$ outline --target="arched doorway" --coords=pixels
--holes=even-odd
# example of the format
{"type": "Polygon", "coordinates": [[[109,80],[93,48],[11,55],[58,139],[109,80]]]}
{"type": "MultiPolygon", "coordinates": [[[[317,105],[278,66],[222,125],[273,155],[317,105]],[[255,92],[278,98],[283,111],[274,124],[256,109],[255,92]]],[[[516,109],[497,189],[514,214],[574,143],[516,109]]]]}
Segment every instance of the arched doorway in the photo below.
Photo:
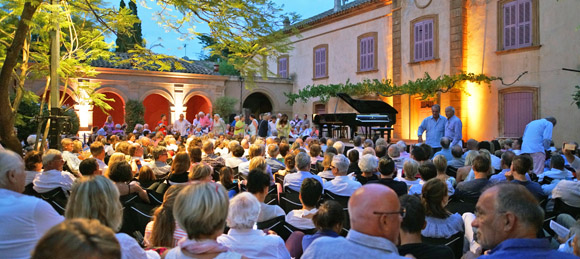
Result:
{"type": "MultiPolygon", "coordinates": [[[[105,101],[113,108],[107,112],[113,117],[114,124],[123,124],[125,121],[125,102],[122,97],[117,94],[113,92],[103,92],[103,93],[107,99],[112,99],[112,101],[105,101]]],[[[101,108],[94,106],[93,109],[93,126],[102,127],[104,124],[108,116],[101,108]]]]}
{"type": "Polygon", "coordinates": [[[162,114],[166,115],[169,124],[171,124],[170,107],[169,101],[163,96],[159,94],[151,94],[146,97],[143,102],[145,109],[145,113],[144,118],[146,123],[149,124],[149,128],[154,132],[156,125],[160,120],[162,114]]]}
{"type": "Polygon", "coordinates": [[[195,95],[188,100],[186,104],[186,119],[191,122],[192,122],[195,117],[195,115],[199,113],[201,111],[207,114],[207,113],[211,112],[211,104],[209,100],[205,97],[200,95],[195,95]]]}
{"type": "Polygon", "coordinates": [[[247,97],[243,103],[243,108],[249,109],[251,114],[257,115],[256,116],[258,119],[258,115],[264,113],[268,112],[272,112],[273,107],[269,97],[262,93],[257,92],[251,94],[247,97]]]}

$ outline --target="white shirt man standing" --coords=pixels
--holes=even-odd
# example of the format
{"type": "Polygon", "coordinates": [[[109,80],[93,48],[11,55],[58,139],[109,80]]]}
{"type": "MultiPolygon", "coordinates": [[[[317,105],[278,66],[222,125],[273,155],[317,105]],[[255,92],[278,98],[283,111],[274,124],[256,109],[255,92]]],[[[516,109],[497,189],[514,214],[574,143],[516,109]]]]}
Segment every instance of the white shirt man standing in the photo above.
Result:
{"type": "Polygon", "coordinates": [[[545,156],[545,150],[549,148],[552,137],[552,131],[557,122],[555,118],[550,116],[542,119],[531,121],[525,128],[521,145],[521,153],[527,153],[532,156],[534,165],[533,172],[537,175],[541,174],[544,170],[545,156]]]}
{"type": "Polygon", "coordinates": [[[450,106],[448,106],[445,110],[446,118],[447,116],[447,121],[445,125],[445,137],[447,137],[452,141],[450,146],[452,147],[456,145],[458,145],[462,147],[462,123],[460,119],[456,116],[455,115],[455,111],[454,107],[450,106]]]}
{"type": "Polygon", "coordinates": [[[191,123],[185,119],[183,114],[179,114],[179,119],[174,122],[173,128],[176,132],[180,133],[181,136],[187,136],[188,134],[188,130],[191,125],[191,123]]]}
{"type": "Polygon", "coordinates": [[[419,127],[417,132],[418,136],[418,141],[419,143],[423,142],[422,134],[426,131],[426,139],[425,143],[429,145],[437,151],[441,150],[440,140],[445,134],[445,126],[447,122],[446,118],[440,116],[440,107],[437,103],[431,107],[432,112],[432,116],[425,118],[419,127]]]}

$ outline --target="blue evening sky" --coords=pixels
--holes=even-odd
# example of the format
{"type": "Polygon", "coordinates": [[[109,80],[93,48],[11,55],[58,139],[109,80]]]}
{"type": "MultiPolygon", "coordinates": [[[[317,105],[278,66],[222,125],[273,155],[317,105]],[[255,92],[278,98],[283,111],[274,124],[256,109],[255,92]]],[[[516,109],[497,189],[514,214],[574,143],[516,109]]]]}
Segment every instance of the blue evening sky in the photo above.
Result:
{"type": "MultiPolygon", "coordinates": [[[[147,42],[147,47],[158,53],[166,54],[181,57],[186,55],[191,59],[199,59],[202,47],[197,40],[193,41],[180,41],[177,33],[171,32],[167,32],[156,23],[153,19],[152,13],[158,8],[153,1],[146,1],[147,4],[151,9],[144,8],[138,4],[138,15],[142,22],[142,29],[143,37],[147,42]],[[188,45],[184,49],[184,44],[188,45]]],[[[334,0],[272,0],[279,5],[284,5],[283,9],[287,12],[296,12],[304,19],[320,13],[332,8],[334,4],[334,0]]],[[[199,24],[195,31],[202,32],[208,32],[208,28],[203,24],[199,24]]],[[[107,38],[107,41],[113,41],[117,38],[107,38]]]]}

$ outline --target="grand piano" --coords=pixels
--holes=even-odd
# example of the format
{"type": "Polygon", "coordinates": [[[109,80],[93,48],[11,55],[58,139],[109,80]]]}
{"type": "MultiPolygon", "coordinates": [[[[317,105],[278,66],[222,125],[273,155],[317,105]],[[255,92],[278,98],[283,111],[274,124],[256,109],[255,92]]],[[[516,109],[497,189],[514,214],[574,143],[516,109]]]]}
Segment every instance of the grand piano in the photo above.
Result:
{"type": "Polygon", "coordinates": [[[346,126],[350,128],[350,139],[353,139],[355,134],[358,130],[358,127],[365,127],[365,134],[370,137],[373,127],[378,127],[381,132],[388,131],[387,141],[390,141],[390,127],[396,123],[396,115],[398,111],[388,104],[382,101],[376,100],[357,100],[344,93],[337,93],[337,96],[343,100],[359,113],[342,113],[320,114],[314,114],[312,120],[314,124],[318,125],[319,131],[319,137],[322,137],[323,130],[326,128],[330,138],[332,136],[333,128],[346,126]]]}

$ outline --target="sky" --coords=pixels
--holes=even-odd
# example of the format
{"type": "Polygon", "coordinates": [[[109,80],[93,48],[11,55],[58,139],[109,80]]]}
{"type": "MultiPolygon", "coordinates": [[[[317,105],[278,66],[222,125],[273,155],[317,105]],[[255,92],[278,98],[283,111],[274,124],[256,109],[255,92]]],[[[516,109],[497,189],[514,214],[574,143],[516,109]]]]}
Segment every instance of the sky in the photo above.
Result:
{"type": "MultiPolygon", "coordinates": [[[[193,41],[180,41],[177,33],[171,31],[167,32],[153,20],[153,14],[157,9],[155,2],[151,0],[146,2],[150,10],[138,5],[138,15],[142,22],[142,34],[147,43],[147,47],[158,53],[181,57],[187,56],[191,59],[199,59],[200,55],[202,51],[202,47],[197,40],[193,41]]],[[[299,14],[303,20],[332,8],[334,4],[334,0],[272,0],[279,5],[284,5],[283,9],[287,12],[295,12],[299,14]]],[[[203,24],[199,24],[195,30],[199,32],[209,32],[208,28],[203,24]]],[[[106,41],[114,41],[115,37],[106,41]]]]}

